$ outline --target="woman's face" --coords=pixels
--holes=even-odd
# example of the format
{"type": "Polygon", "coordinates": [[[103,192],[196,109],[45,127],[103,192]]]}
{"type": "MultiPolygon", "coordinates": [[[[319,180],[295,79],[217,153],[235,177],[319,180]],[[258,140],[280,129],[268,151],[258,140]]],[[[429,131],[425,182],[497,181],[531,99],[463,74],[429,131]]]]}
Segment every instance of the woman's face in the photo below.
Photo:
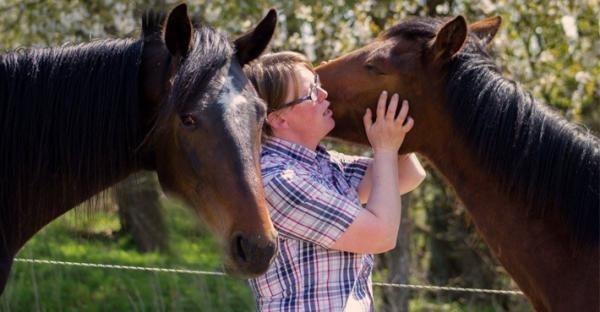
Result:
{"type": "Polygon", "coordinates": [[[328,94],[318,83],[315,74],[302,65],[297,65],[295,73],[297,84],[291,83],[287,92],[286,103],[290,103],[300,98],[308,98],[312,89],[316,88],[317,99],[313,101],[312,99],[306,99],[294,105],[280,110],[281,114],[285,114],[285,117],[291,129],[297,132],[297,134],[307,138],[319,141],[325,137],[335,126],[332,112],[329,108],[330,102],[326,99],[328,94]]]}

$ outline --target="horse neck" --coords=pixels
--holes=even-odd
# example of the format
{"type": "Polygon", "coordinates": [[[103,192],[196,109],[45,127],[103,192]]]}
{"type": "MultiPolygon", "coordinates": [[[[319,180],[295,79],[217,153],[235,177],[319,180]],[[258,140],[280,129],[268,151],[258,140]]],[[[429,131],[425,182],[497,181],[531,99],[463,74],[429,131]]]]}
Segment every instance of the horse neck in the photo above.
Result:
{"type": "MultiPolygon", "coordinates": [[[[499,181],[492,175],[480,168],[476,155],[468,152],[469,148],[465,142],[454,135],[452,130],[436,132],[445,134],[437,136],[430,136],[432,144],[428,146],[427,150],[419,152],[431,161],[434,166],[454,189],[476,222],[482,225],[479,227],[493,231],[498,230],[497,226],[492,226],[499,220],[507,218],[506,210],[503,206],[515,207],[515,203],[511,202],[500,190],[502,189],[499,181]]],[[[526,215],[526,209],[515,209],[514,213],[526,215]]],[[[509,222],[507,226],[519,226],[513,222],[509,222]]]]}
{"type": "MultiPolygon", "coordinates": [[[[492,128],[502,127],[502,115],[486,120],[475,120],[483,115],[481,106],[462,106],[455,109],[461,112],[444,112],[445,122],[439,124],[423,153],[453,186],[489,247],[530,299],[535,306],[542,310],[550,304],[555,307],[561,305],[556,300],[570,296],[581,298],[582,294],[570,289],[561,289],[548,282],[548,275],[552,272],[562,271],[566,282],[571,283],[581,282],[586,288],[585,295],[597,297],[598,283],[586,277],[591,273],[597,276],[599,255],[597,246],[573,247],[573,224],[568,224],[564,209],[551,209],[535,195],[528,197],[530,189],[518,189],[525,187],[556,187],[551,182],[539,180],[546,178],[573,180],[573,173],[554,169],[565,165],[570,166],[574,163],[560,164],[560,160],[569,161],[560,157],[550,159],[540,153],[569,154],[564,150],[551,150],[548,146],[556,146],[558,142],[570,142],[576,146],[581,138],[567,130],[568,124],[532,103],[520,103],[530,105],[525,115],[537,116],[537,120],[519,119],[521,127],[538,127],[526,130],[535,137],[521,142],[516,139],[513,148],[497,141],[487,142],[506,132],[482,133],[484,128],[456,129],[466,121],[451,117],[461,114],[470,122],[490,123],[497,122],[492,128]],[[541,135],[542,130],[549,132],[566,132],[560,141],[552,135],[541,135]],[[519,183],[523,176],[533,180],[528,184],[519,183]],[[545,169],[555,174],[535,174],[545,169]],[[506,166],[500,167],[494,165],[495,160],[506,166]],[[564,273],[565,267],[578,268],[564,273]],[[543,166],[535,162],[547,162],[543,166]],[[498,172],[499,168],[508,172],[498,172]]],[[[454,93],[455,101],[449,100],[443,107],[460,106],[458,99],[467,100],[483,97],[483,102],[491,108],[502,108],[499,98],[493,99],[481,89],[472,94],[454,93]]],[[[597,150],[581,157],[589,163],[598,163],[598,154],[597,150]]],[[[516,93],[502,96],[502,101],[524,91],[517,87],[512,89],[516,93]]],[[[503,78],[493,75],[489,79],[499,79],[498,84],[510,83],[503,78]]],[[[573,153],[583,151],[584,147],[570,149],[573,153]]],[[[578,171],[598,170],[592,166],[578,171]]],[[[499,86],[493,84],[487,86],[493,89],[499,86]]],[[[511,134],[510,138],[524,138],[511,134]]],[[[580,172],[587,179],[586,172],[580,172]]],[[[598,181],[592,175],[589,179],[598,181]]],[[[581,207],[567,207],[574,210],[581,207]]]]}
{"type": "Polygon", "coordinates": [[[3,177],[0,188],[0,203],[2,228],[6,229],[5,235],[18,235],[14,239],[16,249],[40,228],[63,213],[109,186],[124,178],[136,169],[135,149],[141,140],[138,132],[138,97],[137,74],[141,52],[141,43],[127,40],[107,40],[73,47],[27,51],[4,55],[0,60],[0,72],[6,73],[10,80],[0,78],[1,99],[4,107],[0,107],[0,119],[5,120],[3,131],[0,135],[0,169],[3,177]]]}
{"type": "Polygon", "coordinates": [[[468,212],[470,219],[491,251],[529,299],[537,311],[547,311],[549,306],[558,307],[566,303],[556,301],[560,298],[578,298],[568,303],[582,305],[589,304],[589,298],[597,298],[596,294],[598,289],[596,278],[589,279],[589,276],[598,276],[598,250],[588,249],[581,250],[574,256],[572,247],[569,243],[569,230],[557,216],[548,215],[543,219],[532,219],[527,215],[528,208],[522,202],[509,197],[501,191],[502,187],[496,178],[481,170],[475,157],[464,153],[466,146],[461,142],[454,140],[451,145],[441,146],[439,149],[425,155],[453,188],[468,212]],[[582,286],[561,288],[553,281],[552,272],[561,272],[560,280],[570,284],[581,283],[582,286]],[[566,272],[564,268],[573,268],[566,272]]]}

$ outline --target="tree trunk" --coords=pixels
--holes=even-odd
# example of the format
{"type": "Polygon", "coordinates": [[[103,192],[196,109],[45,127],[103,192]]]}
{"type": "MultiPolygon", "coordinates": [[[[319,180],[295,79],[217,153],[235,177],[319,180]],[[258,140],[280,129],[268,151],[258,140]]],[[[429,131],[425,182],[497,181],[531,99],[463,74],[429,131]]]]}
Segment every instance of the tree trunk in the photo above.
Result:
{"type": "MultiPolygon", "coordinates": [[[[432,178],[439,191],[435,192],[431,207],[427,207],[427,223],[431,232],[428,238],[428,248],[431,254],[427,276],[430,283],[434,285],[475,288],[494,288],[494,283],[498,276],[495,270],[497,263],[482,240],[472,227],[466,226],[466,213],[451,190],[443,184],[437,173],[432,173],[432,178]]],[[[435,292],[430,295],[443,302],[454,302],[459,301],[471,304],[480,304],[484,305],[490,301],[489,295],[474,293],[440,292],[435,292]]]]}
{"type": "MultiPolygon", "coordinates": [[[[401,224],[397,240],[396,248],[386,253],[379,255],[378,259],[379,265],[379,270],[387,271],[387,282],[397,284],[408,284],[410,263],[410,242],[411,222],[409,216],[411,208],[411,193],[402,196],[402,215],[401,224]]],[[[410,291],[406,289],[391,287],[381,287],[380,291],[382,300],[380,311],[385,312],[404,312],[408,311],[409,305],[410,291]]]]}
{"type": "Polygon", "coordinates": [[[141,252],[160,251],[167,251],[168,248],[167,237],[164,220],[161,212],[156,178],[154,174],[150,172],[142,172],[137,174],[132,175],[115,188],[115,199],[117,203],[121,225],[120,234],[130,234],[136,246],[141,252]]]}

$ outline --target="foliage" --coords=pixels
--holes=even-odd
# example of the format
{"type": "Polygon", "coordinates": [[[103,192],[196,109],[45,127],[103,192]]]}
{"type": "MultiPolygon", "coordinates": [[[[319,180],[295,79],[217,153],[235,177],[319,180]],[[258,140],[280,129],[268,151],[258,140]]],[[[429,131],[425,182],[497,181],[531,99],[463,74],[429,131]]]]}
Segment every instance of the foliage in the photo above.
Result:
{"type": "MultiPolygon", "coordinates": [[[[570,119],[580,122],[584,113],[591,114],[600,110],[600,50],[599,2],[591,0],[564,1],[558,0],[532,1],[471,1],[467,0],[445,1],[390,1],[355,0],[351,1],[328,0],[320,1],[287,1],[261,0],[242,2],[197,0],[189,2],[190,10],[208,23],[232,35],[239,35],[257,22],[270,7],[276,8],[279,13],[279,27],[271,49],[276,50],[292,49],[306,53],[315,63],[332,58],[364,44],[373,38],[383,29],[412,16],[453,15],[464,14],[470,22],[496,15],[503,16],[503,25],[493,44],[498,63],[507,75],[521,82],[539,99],[564,111],[570,119]]],[[[1,0],[0,5],[2,39],[0,47],[5,50],[34,46],[53,46],[71,42],[81,42],[96,38],[134,36],[139,33],[139,17],[146,8],[165,9],[179,2],[172,0],[161,1],[143,0],[134,2],[110,0],[82,1],[37,1],[1,0]]]]}

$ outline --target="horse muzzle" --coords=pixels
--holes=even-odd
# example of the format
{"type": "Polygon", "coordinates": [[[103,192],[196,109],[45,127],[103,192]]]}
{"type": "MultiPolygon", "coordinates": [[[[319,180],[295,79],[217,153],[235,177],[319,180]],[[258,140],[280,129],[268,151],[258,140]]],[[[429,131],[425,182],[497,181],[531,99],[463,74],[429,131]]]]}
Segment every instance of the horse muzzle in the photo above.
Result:
{"type": "Polygon", "coordinates": [[[277,238],[275,234],[270,238],[254,234],[250,235],[240,232],[233,234],[230,243],[230,253],[232,262],[228,268],[231,273],[248,277],[256,277],[266,272],[273,260],[277,251],[277,238]]]}

